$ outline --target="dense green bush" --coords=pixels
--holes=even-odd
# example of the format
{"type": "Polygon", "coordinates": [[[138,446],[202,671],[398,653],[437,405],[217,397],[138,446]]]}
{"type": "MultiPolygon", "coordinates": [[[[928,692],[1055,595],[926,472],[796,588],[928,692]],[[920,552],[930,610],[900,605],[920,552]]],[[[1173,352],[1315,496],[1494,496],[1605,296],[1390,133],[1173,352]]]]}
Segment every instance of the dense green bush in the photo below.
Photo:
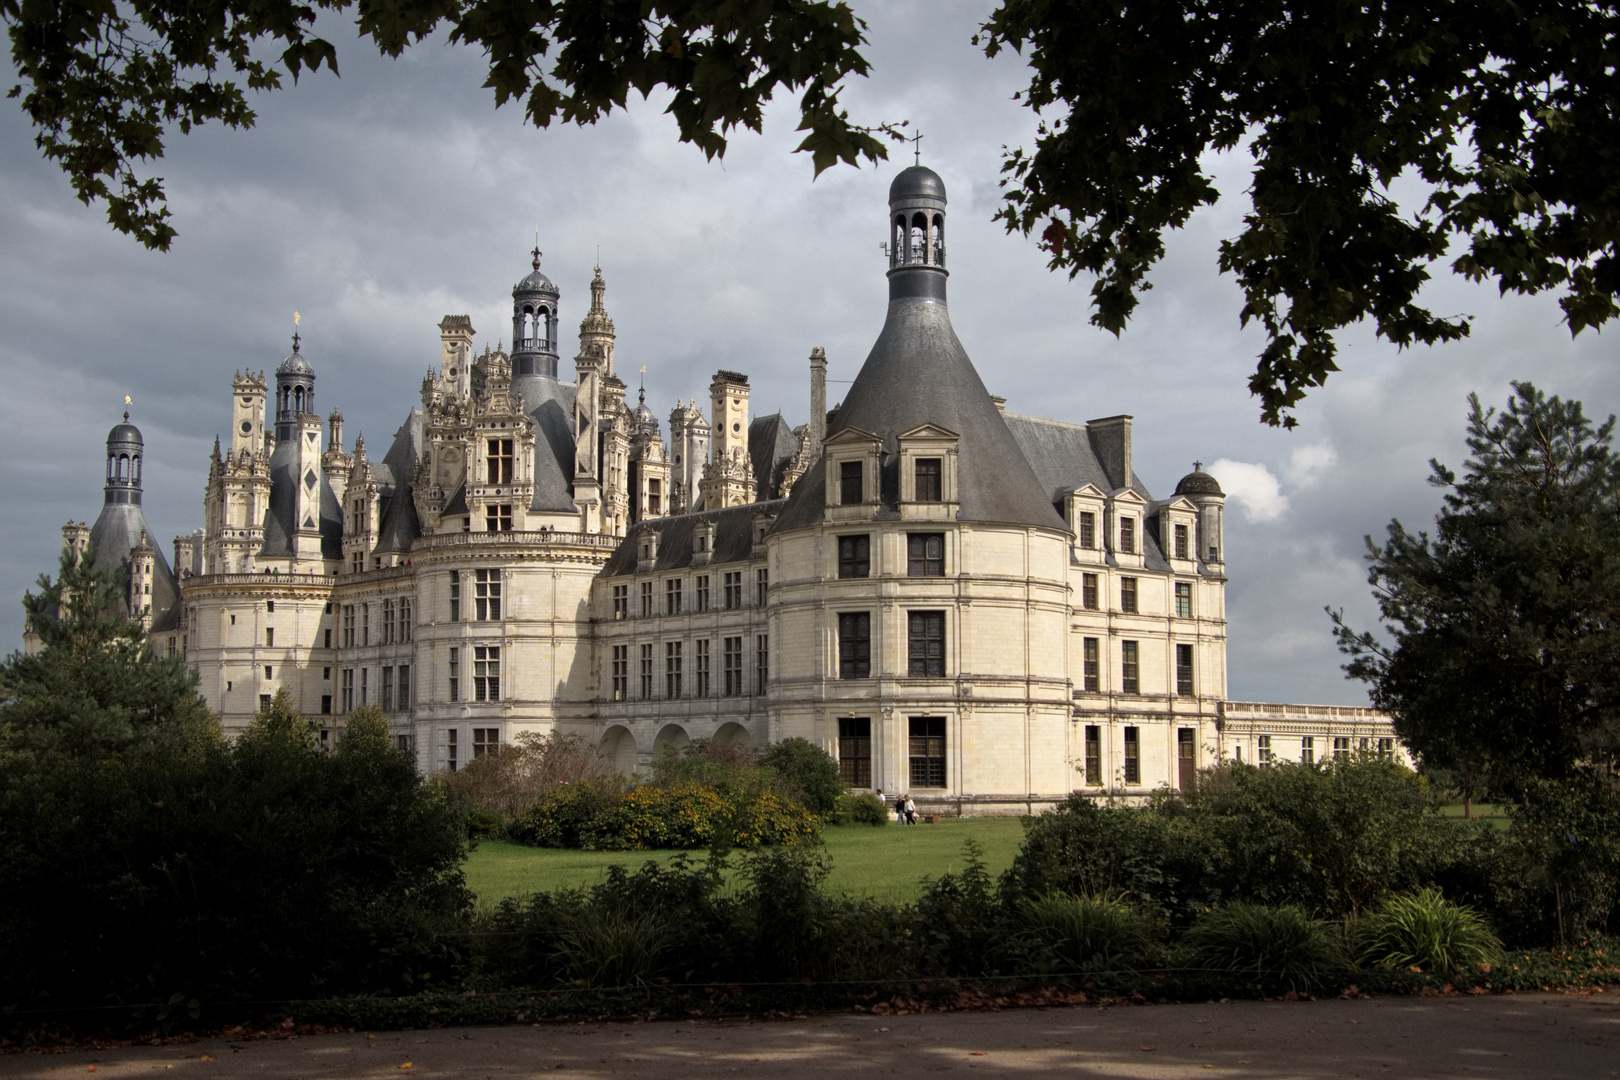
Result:
{"type": "Polygon", "coordinates": [[[1273,906],[1235,902],[1212,909],[1199,918],[1181,939],[1182,963],[1204,974],[1234,978],[1263,992],[1316,990],[1352,968],[1336,926],[1313,919],[1295,905],[1273,906]]]}
{"type": "Polygon", "coordinates": [[[828,824],[882,826],[889,824],[891,817],[883,803],[872,793],[841,794],[834,808],[824,819],[828,824]]]}
{"type": "Polygon", "coordinates": [[[1395,970],[1408,970],[1414,968],[1444,976],[1470,972],[1499,961],[1502,946],[1477,913],[1467,906],[1448,903],[1437,890],[1427,889],[1413,895],[1390,897],[1354,924],[1352,938],[1358,962],[1364,966],[1395,970]]]}
{"type": "Polygon", "coordinates": [[[1161,795],[1142,808],[1102,804],[1090,798],[1072,797],[1055,812],[1026,820],[1026,841],[1004,885],[1022,900],[1057,890],[1076,895],[1127,895],[1146,909],[1184,926],[1201,911],[1227,901],[1294,905],[1322,918],[1348,919],[1388,894],[1437,885],[1475,900],[1488,893],[1497,842],[1482,824],[1444,817],[1422,778],[1391,762],[1359,758],[1320,765],[1284,764],[1265,769],[1233,764],[1206,771],[1190,795],[1161,795]]]}
{"type": "Polygon", "coordinates": [[[1030,970],[1049,975],[1068,976],[1111,974],[1134,971],[1155,964],[1160,952],[1152,922],[1139,911],[1120,899],[1051,893],[1023,903],[1017,917],[1017,926],[1011,944],[1030,970]]]}
{"type": "Polygon", "coordinates": [[[541,796],[529,811],[509,825],[508,836],[530,846],[605,850],[705,849],[717,843],[724,847],[750,847],[817,842],[821,827],[813,814],[769,791],[726,793],[711,787],[688,785],[668,787],[644,786],[625,792],[581,782],[541,796]]]}
{"type": "Polygon", "coordinates": [[[1517,801],[1510,809],[1511,824],[1490,881],[1490,905],[1498,927],[1512,930],[1513,941],[1529,944],[1574,943],[1590,935],[1620,930],[1620,789],[1614,779],[1587,770],[1564,780],[1534,780],[1522,783],[1517,801]]]}
{"type": "Polygon", "coordinates": [[[761,767],[772,771],[788,785],[791,793],[808,808],[820,816],[833,812],[846,788],[840,774],[837,761],[824,750],[803,738],[791,737],[772,744],[760,760],[761,767]]]}
{"type": "Polygon", "coordinates": [[[349,730],[330,754],[317,750],[305,724],[265,716],[230,746],[214,745],[183,753],[146,753],[16,771],[0,776],[0,881],[6,882],[7,900],[0,908],[0,1006],[65,1008],[177,1000],[213,1004],[388,988],[400,993],[453,970],[454,954],[435,932],[454,927],[472,903],[462,879],[464,825],[440,794],[421,782],[410,759],[364,723],[349,730]]]}
{"type": "Polygon", "coordinates": [[[526,811],[540,795],[566,785],[587,781],[604,787],[618,787],[617,775],[596,749],[576,735],[523,733],[510,745],[502,746],[497,752],[476,757],[453,772],[441,772],[435,779],[458,801],[466,805],[475,821],[501,825],[526,811]]]}

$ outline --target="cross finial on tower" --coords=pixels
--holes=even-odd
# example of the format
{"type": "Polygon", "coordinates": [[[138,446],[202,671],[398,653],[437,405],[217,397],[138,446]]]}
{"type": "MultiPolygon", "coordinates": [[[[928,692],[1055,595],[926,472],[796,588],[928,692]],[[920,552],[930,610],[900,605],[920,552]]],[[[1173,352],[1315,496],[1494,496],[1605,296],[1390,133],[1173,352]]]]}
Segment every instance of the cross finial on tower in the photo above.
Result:
{"type": "Polygon", "coordinates": [[[540,265],[541,250],[538,248],[537,239],[536,244],[532,251],[532,268],[537,272],[540,265]]]}
{"type": "Polygon", "coordinates": [[[1199,472],[1202,471],[1202,462],[1196,459],[1194,463],[1195,472],[1199,472]]]}
{"type": "Polygon", "coordinates": [[[295,332],[292,338],[293,346],[293,351],[295,354],[299,352],[300,337],[297,329],[301,322],[301,316],[299,312],[295,310],[294,316],[295,326],[295,332]]]}
{"type": "Polygon", "coordinates": [[[923,133],[919,128],[914,135],[907,140],[913,142],[914,146],[914,164],[920,165],[920,140],[924,137],[923,133]]]}

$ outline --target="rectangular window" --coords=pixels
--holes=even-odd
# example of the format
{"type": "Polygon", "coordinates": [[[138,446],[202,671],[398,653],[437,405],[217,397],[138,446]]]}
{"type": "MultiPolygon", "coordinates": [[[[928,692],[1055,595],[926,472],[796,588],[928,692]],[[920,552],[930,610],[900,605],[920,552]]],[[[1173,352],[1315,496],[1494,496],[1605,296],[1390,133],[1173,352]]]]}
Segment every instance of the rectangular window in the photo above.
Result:
{"type": "Polygon", "coordinates": [[[490,485],[509,485],[513,483],[514,469],[514,441],[509,438],[493,438],[488,440],[487,481],[490,485]]]}
{"type": "Polygon", "coordinates": [[[840,504],[845,505],[857,505],[863,501],[863,463],[859,461],[847,461],[840,464],[840,504]]]}
{"type": "Polygon", "coordinates": [[[868,788],[872,787],[871,723],[869,718],[842,718],[838,720],[839,728],[838,757],[841,781],[849,787],[868,788]]]}
{"type": "Polygon", "coordinates": [[[729,610],[739,609],[742,605],[742,585],[741,587],[742,572],[726,572],[723,577],[724,597],[724,609],[729,610]]]}
{"type": "Polygon", "coordinates": [[[1267,734],[1257,736],[1257,764],[1262,768],[1269,768],[1273,763],[1273,756],[1271,742],[1271,736],[1267,734]]]}
{"type": "Polygon", "coordinates": [[[266,628],[266,642],[265,640],[266,647],[274,647],[274,628],[266,628]]]}
{"type": "Polygon", "coordinates": [[[1176,582],[1174,590],[1175,608],[1175,616],[1181,618],[1192,618],[1192,582],[1176,582]]]}
{"type": "Polygon", "coordinates": [[[1091,549],[1096,547],[1096,514],[1091,511],[1080,511],[1079,516],[1079,544],[1082,548],[1091,549]]]}
{"type": "Polygon", "coordinates": [[[1310,736],[1306,736],[1301,739],[1301,763],[1309,765],[1315,764],[1314,737],[1310,736]]]}
{"type": "Polygon", "coordinates": [[[359,669],[359,702],[362,706],[369,703],[369,668],[363,667],[359,669]]]}
{"type": "Polygon", "coordinates": [[[641,586],[641,613],[643,618],[649,618],[653,616],[654,584],[650,581],[642,581],[641,586]]]}
{"type": "Polygon", "coordinates": [[[1101,725],[1086,725],[1084,736],[1084,777],[1086,786],[1101,786],[1103,782],[1101,747],[1101,725]]]}
{"type": "Polygon", "coordinates": [[[1177,732],[1177,786],[1183,793],[1192,791],[1196,781],[1196,757],[1195,728],[1180,728],[1177,732]]]}
{"type": "Polygon", "coordinates": [[[1141,783],[1140,756],[1140,728],[1128,725],[1124,730],[1124,782],[1128,785],[1136,785],[1141,783]]]}
{"type": "Polygon", "coordinates": [[[500,748],[499,728],[473,728],[473,757],[478,758],[490,754],[498,753],[500,748]]]}
{"type": "Polygon", "coordinates": [[[266,613],[274,613],[275,609],[275,602],[272,600],[266,602],[266,613]]]}
{"type": "Polygon", "coordinates": [[[496,701],[500,699],[500,646],[474,646],[474,697],[476,701],[496,701]]]}
{"type": "Polygon", "coordinates": [[[369,646],[370,642],[369,637],[369,613],[370,603],[365,603],[360,605],[361,624],[361,646],[369,646]]]}
{"type": "Polygon", "coordinates": [[[1335,761],[1348,759],[1350,755],[1350,737],[1333,737],[1333,757],[1335,761]]]}
{"type": "Polygon", "coordinates": [[[644,700],[649,700],[653,697],[654,661],[653,651],[655,647],[650,643],[645,643],[640,646],[640,697],[644,700]]]}
{"type": "Polygon", "coordinates": [[[268,694],[259,695],[260,711],[267,711],[271,708],[272,695],[268,694]]]}
{"type": "Polygon", "coordinates": [[[612,650],[611,685],[613,701],[622,701],[628,699],[628,645],[613,645],[612,650]]]}
{"type": "Polygon", "coordinates": [[[769,673],[769,637],[765,634],[758,634],[756,638],[756,694],[762,696],[767,693],[769,673]]]}
{"type": "Polygon", "coordinates": [[[870,677],[870,614],[862,613],[839,613],[839,677],[844,680],[870,677]]]}
{"type": "Polygon", "coordinates": [[[1134,577],[1121,577],[1121,612],[1133,614],[1138,612],[1138,580],[1134,577]]]}
{"type": "Polygon", "coordinates": [[[398,637],[399,643],[409,643],[412,639],[412,602],[410,598],[400,598],[398,606],[399,632],[398,637]]]}
{"type": "Polygon", "coordinates": [[[1121,691],[1127,694],[1139,694],[1139,656],[1138,641],[1121,641],[1122,668],[1121,691]]]}
{"type": "Polygon", "coordinates": [[[459,692],[460,688],[459,669],[459,648],[451,647],[448,653],[448,700],[455,703],[460,700],[459,692]]]}
{"type": "Polygon", "coordinates": [[[768,595],[768,588],[769,580],[767,568],[758,568],[756,572],[756,606],[762,608],[766,606],[768,595]]]}
{"type": "Polygon", "coordinates": [[[1092,573],[1084,573],[1082,577],[1082,607],[1086,610],[1099,610],[1099,575],[1092,573]]]}
{"type": "Polygon", "coordinates": [[[708,611],[710,607],[710,578],[708,574],[697,575],[695,580],[694,599],[694,610],[700,613],[708,611]]]}
{"type": "Polygon", "coordinates": [[[665,698],[670,699],[680,699],[683,695],[683,668],[682,641],[666,642],[666,689],[665,698]]]}
{"type": "Polygon", "coordinates": [[[1083,687],[1086,693],[1100,693],[1100,639],[1093,637],[1083,638],[1083,687]]]}
{"type": "Polygon", "coordinates": [[[1175,649],[1176,673],[1176,694],[1183,696],[1192,696],[1195,692],[1193,662],[1194,652],[1192,644],[1176,644],[1175,649]]]}
{"type": "Polygon", "coordinates": [[[381,696],[380,705],[384,712],[394,712],[394,670],[392,666],[384,666],[381,670],[382,675],[381,684],[381,696]]]}
{"type": "Polygon", "coordinates": [[[726,697],[739,696],[743,694],[743,672],[742,637],[723,638],[723,672],[724,680],[723,692],[726,697]]]}
{"type": "Polygon", "coordinates": [[[931,533],[929,534],[908,534],[908,576],[944,576],[943,555],[943,534],[931,533]]]}
{"type": "Polygon", "coordinates": [[[909,612],[908,640],[909,676],[943,677],[945,673],[944,654],[944,613],[937,611],[909,612]]]}
{"type": "Polygon", "coordinates": [[[410,676],[411,668],[408,664],[398,665],[397,692],[397,707],[399,711],[408,711],[411,706],[411,680],[410,676]]]}
{"type": "Polygon", "coordinates": [[[395,745],[397,750],[407,753],[414,753],[413,740],[413,736],[409,734],[399,734],[395,736],[395,745]]]}
{"type": "Polygon", "coordinates": [[[946,786],[945,737],[946,717],[909,717],[909,747],[910,783],[912,787],[929,787],[940,788],[946,786]]]}
{"type": "Polygon", "coordinates": [[[501,571],[497,569],[479,569],[474,571],[475,600],[475,621],[499,621],[502,617],[501,608],[502,590],[501,571]]]}
{"type": "Polygon", "coordinates": [[[320,711],[322,715],[330,715],[332,711],[333,698],[330,694],[321,696],[321,706],[320,711]]]}
{"type": "Polygon", "coordinates": [[[458,731],[452,728],[446,731],[447,759],[447,766],[449,771],[454,772],[458,770],[458,731]]]}
{"type": "Polygon", "coordinates": [[[612,611],[614,620],[623,620],[628,618],[628,585],[612,585],[612,611]]]}
{"type": "Polygon", "coordinates": [[[341,711],[348,714],[354,707],[354,670],[346,668],[340,672],[340,693],[341,711]]]}
{"type": "Polygon", "coordinates": [[[943,501],[943,491],[942,458],[918,458],[915,462],[915,501],[920,502],[938,503],[943,501]]]}
{"type": "Polygon", "coordinates": [[[1392,760],[1394,756],[1394,738],[1382,737],[1377,739],[1377,755],[1380,760],[1392,760]]]}
{"type": "MultiPolygon", "coordinates": [[[[398,605],[395,600],[388,599],[383,601],[383,616],[382,639],[383,644],[393,644],[396,639],[396,614],[398,605]]],[[[398,640],[406,640],[401,636],[398,640]]]]}
{"type": "Polygon", "coordinates": [[[330,650],[332,647],[332,628],[326,628],[323,632],[323,648],[330,650]]]}
{"type": "Polygon", "coordinates": [[[657,479],[648,479],[648,507],[649,515],[655,516],[662,514],[661,503],[661,481],[657,479]]]}
{"type": "Polygon", "coordinates": [[[453,622],[460,622],[461,582],[460,570],[450,570],[449,575],[449,620],[453,622]]]}
{"type": "Polygon", "coordinates": [[[264,670],[265,674],[264,676],[267,681],[273,679],[273,666],[269,665],[265,665],[264,670]]]}
{"type": "Polygon", "coordinates": [[[323,675],[322,677],[323,681],[330,681],[331,677],[331,667],[329,666],[323,668],[323,675]]]}
{"type": "Polygon", "coordinates": [[[486,508],[486,532],[510,532],[514,530],[513,508],[511,504],[488,504],[486,508]]]}
{"type": "Polygon", "coordinates": [[[665,611],[666,615],[676,615],[681,614],[683,597],[682,581],[678,579],[671,579],[666,581],[666,598],[665,611]]]}
{"type": "Polygon", "coordinates": [[[695,641],[695,697],[706,698],[710,696],[711,690],[711,641],[705,638],[695,641]]]}
{"type": "Polygon", "coordinates": [[[1120,552],[1128,554],[1134,554],[1136,549],[1135,534],[1135,518],[1122,517],[1119,522],[1119,532],[1120,552]]]}
{"type": "Polygon", "coordinates": [[[1174,557],[1178,559],[1189,559],[1190,544],[1189,527],[1184,524],[1176,524],[1173,528],[1174,557]]]}
{"type": "Polygon", "coordinates": [[[355,646],[355,609],[353,604],[343,605],[342,639],[344,648],[351,648],[355,646]]]}
{"type": "Polygon", "coordinates": [[[867,578],[870,572],[870,537],[866,535],[838,537],[839,553],[838,576],[842,578],[867,578]]]}

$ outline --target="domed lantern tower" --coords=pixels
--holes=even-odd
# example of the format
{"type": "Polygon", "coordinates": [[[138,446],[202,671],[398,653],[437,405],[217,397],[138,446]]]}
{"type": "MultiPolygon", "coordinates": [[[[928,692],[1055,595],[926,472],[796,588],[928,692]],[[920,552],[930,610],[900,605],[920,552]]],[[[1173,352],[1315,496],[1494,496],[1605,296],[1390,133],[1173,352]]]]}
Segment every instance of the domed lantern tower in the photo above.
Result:
{"type": "Polygon", "coordinates": [[[532,252],[532,272],[513,287],[512,377],[516,379],[526,376],[540,376],[556,380],[558,373],[557,335],[558,288],[540,269],[540,251],[537,246],[532,252]]]}

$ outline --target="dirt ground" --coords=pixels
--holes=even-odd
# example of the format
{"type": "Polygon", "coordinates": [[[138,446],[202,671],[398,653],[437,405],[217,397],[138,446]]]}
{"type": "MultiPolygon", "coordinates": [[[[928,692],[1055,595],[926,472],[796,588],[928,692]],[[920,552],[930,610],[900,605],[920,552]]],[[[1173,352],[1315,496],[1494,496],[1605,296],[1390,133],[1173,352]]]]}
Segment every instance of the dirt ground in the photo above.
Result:
{"type": "Polygon", "coordinates": [[[215,1039],[187,1045],[0,1056],[0,1077],[160,1077],[169,1080],[245,1077],[262,1080],[420,1076],[461,1080],[606,1077],[708,1080],[718,1076],[792,1078],[863,1074],[916,1077],[938,1074],[1131,1078],[1505,1077],[1586,1079],[1620,1077],[1620,993],[1586,997],[1547,995],[1100,1007],[1093,1006],[894,1016],[839,1014],[792,1020],[720,1020],[560,1024],[324,1035],[233,1043],[215,1039]]]}

